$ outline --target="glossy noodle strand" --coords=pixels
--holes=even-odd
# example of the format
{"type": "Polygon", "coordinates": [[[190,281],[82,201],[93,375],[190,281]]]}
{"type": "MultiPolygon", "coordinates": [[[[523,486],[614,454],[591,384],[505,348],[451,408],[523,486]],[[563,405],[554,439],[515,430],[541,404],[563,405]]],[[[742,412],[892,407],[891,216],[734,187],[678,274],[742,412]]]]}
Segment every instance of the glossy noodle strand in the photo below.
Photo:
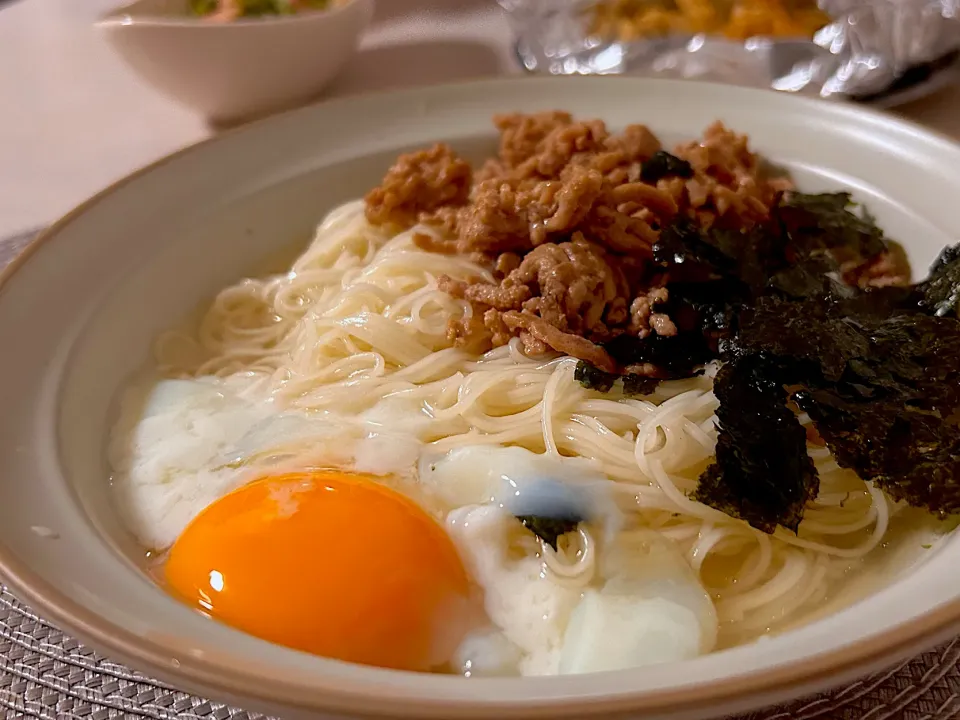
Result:
{"type": "MultiPolygon", "coordinates": [[[[714,598],[721,623],[722,646],[756,636],[823,599],[827,582],[883,541],[893,507],[880,491],[838,466],[824,447],[810,446],[820,476],[821,488],[796,536],[780,528],[771,536],[686,497],[713,453],[717,435],[711,371],[692,379],[664,383],[645,399],[613,398],[583,388],[574,379],[575,359],[526,357],[517,339],[478,358],[454,348],[447,336],[448,321],[471,312],[469,304],[437,289],[437,276],[492,279],[486,270],[464,258],[426,252],[413,244],[413,232],[434,232],[422,227],[390,237],[366,222],[361,201],[335,208],[321,224],[315,239],[286,274],[242,282],[219,293],[194,334],[170,332],[158,341],[157,352],[162,373],[175,377],[247,375],[269,391],[279,406],[368,420],[386,407],[401,415],[421,440],[443,450],[469,445],[519,445],[534,451],[592,459],[615,484],[615,499],[630,528],[650,527],[674,541],[714,598]]],[[[555,553],[524,532],[525,552],[541,554],[544,571],[561,584],[583,588],[594,575],[599,538],[584,524],[578,532],[566,537],[555,553]]]]}

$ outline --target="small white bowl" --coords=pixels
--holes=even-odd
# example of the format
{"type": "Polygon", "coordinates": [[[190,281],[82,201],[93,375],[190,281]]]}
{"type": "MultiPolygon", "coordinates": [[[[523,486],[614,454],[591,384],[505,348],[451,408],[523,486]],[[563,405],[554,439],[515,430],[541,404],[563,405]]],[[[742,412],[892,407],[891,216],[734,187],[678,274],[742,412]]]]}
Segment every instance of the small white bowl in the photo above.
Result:
{"type": "Polygon", "coordinates": [[[214,123],[227,123],[290,107],[316,97],[354,54],[361,34],[372,18],[373,0],[351,0],[327,10],[305,12],[297,15],[242,19],[225,23],[209,22],[191,15],[186,0],[138,0],[104,15],[96,24],[110,44],[143,79],[168,96],[197,111],[214,123]]]}

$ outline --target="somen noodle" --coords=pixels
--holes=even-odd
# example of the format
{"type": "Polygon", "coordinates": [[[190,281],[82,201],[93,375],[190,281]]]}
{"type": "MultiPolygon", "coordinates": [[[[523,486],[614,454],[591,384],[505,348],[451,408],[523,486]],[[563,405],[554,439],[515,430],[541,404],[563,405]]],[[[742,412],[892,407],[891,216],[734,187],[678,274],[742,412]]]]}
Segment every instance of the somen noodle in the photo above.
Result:
{"type": "MultiPolygon", "coordinates": [[[[518,338],[477,357],[454,347],[447,335],[449,319],[468,317],[472,305],[439,290],[437,277],[493,280],[488,270],[462,256],[427,252],[414,243],[414,234],[438,235],[437,229],[421,225],[393,236],[365,220],[363,202],[351,202],[332,211],[321,224],[314,240],[286,274],[245,280],[218,293],[196,332],[169,332],[158,341],[156,352],[161,372],[168,377],[242,376],[251,380],[248,392],[272,396],[279,406],[331,414],[343,422],[361,425],[375,420],[380,410],[438,451],[469,445],[515,445],[556,456],[577,456],[593,460],[615,484],[616,500],[630,528],[651,528],[678,544],[716,603],[723,645],[735,644],[774,629],[824,600],[832,583],[883,540],[895,505],[871,484],[838,466],[828,449],[816,442],[808,446],[820,476],[820,493],[806,511],[797,535],[778,527],[772,536],[687,497],[712,459],[717,433],[711,368],[701,377],[663,382],[649,397],[637,399],[589,390],[574,380],[576,359],[564,356],[527,357],[518,338]]],[[[557,582],[583,587],[593,578],[600,539],[583,523],[576,533],[562,537],[556,552],[526,533],[529,553],[541,552],[544,568],[557,582]]]]}

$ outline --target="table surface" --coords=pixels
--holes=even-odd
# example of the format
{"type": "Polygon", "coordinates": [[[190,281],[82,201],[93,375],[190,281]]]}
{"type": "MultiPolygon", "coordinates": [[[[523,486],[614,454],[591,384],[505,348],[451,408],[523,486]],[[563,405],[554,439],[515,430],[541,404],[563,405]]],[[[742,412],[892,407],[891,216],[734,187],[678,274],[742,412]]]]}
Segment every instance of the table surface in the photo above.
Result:
{"type": "MultiPolygon", "coordinates": [[[[0,238],[50,223],[92,194],[143,165],[212,134],[202,119],[143,85],[110,50],[92,28],[92,21],[117,0],[20,0],[0,7],[0,238]]],[[[510,44],[510,31],[494,0],[379,0],[377,15],[358,55],[327,95],[339,95],[399,85],[431,83],[518,72],[510,44]]],[[[899,112],[960,139],[960,86],[900,109],[899,112]]]]}
{"type": "MultiPolygon", "coordinates": [[[[3,243],[3,238],[50,223],[97,190],[157,158],[209,136],[213,131],[199,118],[141,84],[95,35],[90,22],[114,3],[109,0],[21,0],[9,5],[0,0],[0,233],[0,265],[16,250],[14,241],[3,243]]],[[[0,586],[0,715],[48,720],[148,717],[157,720],[216,717],[246,720],[257,716],[228,709],[140,677],[97,656],[33,615],[0,586]]],[[[433,83],[516,72],[507,24],[492,0],[379,0],[378,14],[358,56],[328,94],[339,95],[401,85],[433,83]]],[[[834,693],[751,715],[750,719],[783,720],[793,717],[851,720],[855,718],[927,720],[960,717],[960,641],[955,641],[834,693]]],[[[960,139],[960,86],[896,110],[903,115],[960,139]]]]}

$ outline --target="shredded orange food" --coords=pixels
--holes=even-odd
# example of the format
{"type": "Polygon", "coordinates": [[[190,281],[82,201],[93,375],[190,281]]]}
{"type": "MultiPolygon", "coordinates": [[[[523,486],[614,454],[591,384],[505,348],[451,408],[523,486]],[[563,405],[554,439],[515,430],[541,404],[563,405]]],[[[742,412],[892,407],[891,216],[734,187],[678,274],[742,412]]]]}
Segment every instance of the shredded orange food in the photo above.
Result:
{"type": "Polygon", "coordinates": [[[714,0],[602,0],[592,8],[591,33],[603,37],[626,41],[647,37],[674,34],[700,33],[720,35],[737,41],[756,36],[810,38],[818,30],[830,22],[830,17],[810,0],[732,0],[728,2],[718,2],[714,0]]]}

